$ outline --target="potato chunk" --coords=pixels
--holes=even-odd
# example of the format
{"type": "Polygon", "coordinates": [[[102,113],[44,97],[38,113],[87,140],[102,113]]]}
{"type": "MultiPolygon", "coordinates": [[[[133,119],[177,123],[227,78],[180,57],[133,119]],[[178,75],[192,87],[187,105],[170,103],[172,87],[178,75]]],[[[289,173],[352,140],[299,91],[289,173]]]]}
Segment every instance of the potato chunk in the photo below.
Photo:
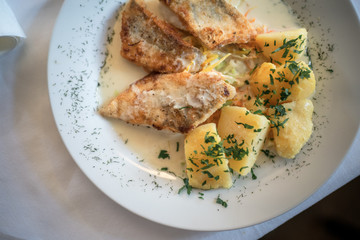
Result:
{"type": "Polygon", "coordinates": [[[308,65],[302,61],[297,62],[291,61],[277,68],[273,63],[264,63],[252,74],[250,81],[251,90],[255,95],[264,100],[264,105],[276,105],[280,103],[294,101],[307,98],[314,93],[316,84],[315,75],[308,65]]]}
{"type": "Polygon", "coordinates": [[[280,65],[284,64],[287,61],[293,61],[297,59],[304,54],[306,46],[307,40],[307,32],[305,28],[301,28],[295,30],[279,32],[274,32],[261,34],[257,35],[256,40],[257,47],[258,47],[266,58],[273,63],[280,65]]]}
{"type": "Polygon", "coordinates": [[[229,188],[232,186],[232,177],[228,165],[228,161],[225,156],[224,149],[221,143],[221,139],[217,132],[215,123],[209,123],[197,127],[186,136],[185,141],[186,172],[189,179],[189,184],[193,187],[203,189],[213,189],[222,187],[229,188]]]}
{"type": "Polygon", "coordinates": [[[271,120],[271,126],[273,134],[276,150],[279,156],[290,159],[294,158],[309,139],[312,133],[313,124],[312,121],[312,116],[314,107],[311,100],[305,99],[294,102],[286,103],[280,105],[275,108],[267,110],[271,120]]]}
{"type": "Polygon", "coordinates": [[[248,174],[253,166],[262,147],[269,128],[269,120],[264,116],[250,113],[250,111],[243,107],[228,106],[222,108],[221,115],[218,124],[218,130],[220,135],[224,142],[223,144],[227,155],[229,159],[229,166],[235,171],[244,176],[248,174]]]}

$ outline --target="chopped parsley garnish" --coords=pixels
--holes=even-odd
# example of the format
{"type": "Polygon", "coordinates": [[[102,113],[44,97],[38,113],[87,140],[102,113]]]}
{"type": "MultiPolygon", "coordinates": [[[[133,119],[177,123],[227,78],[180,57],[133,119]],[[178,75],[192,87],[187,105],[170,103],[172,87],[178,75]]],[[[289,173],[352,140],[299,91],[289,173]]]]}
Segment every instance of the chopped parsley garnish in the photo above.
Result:
{"type": "Polygon", "coordinates": [[[210,168],[216,165],[212,163],[210,164],[207,163],[204,167],[201,168],[201,170],[205,170],[210,168]]]}
{"type": "Polygon", "coordinates": [[[270,106],[270,107],[275,109],[275,113],[274,116],[276,117],[285,116],[286,114],[286,110],[284,106],[282,105],[277,105],[273,106],[270,106]]]}
{"type": "Polygon", "coordinates": [[[204,193],[200,192],[199,193],[198,192],[199,196],[198,198],[203,200],[204,198],[203,199],[204,193]]]}
{"type": "Polygon", "coordinates": [[[255,100],[254,105],[259,107],[263,105],[264,105],[261,98],[259,98],[261,97],[257,95],[255,100]]]}
{"type": "Polygon", "coordinates": [[[278,119],[276,123],[274,120],[270,120],[271,125],[272,124],[271,128],[276,128],[277,130],[277,136],[279,136],[280,127],[284,128],[284,124],[290,119],[288,118],[286,119],[282,122],[281,123],[278,119]]]}
{"type": "Polygon", "coordinates": [[[221,196],[219,194],[218,197],[216,199],[216,203],[221,205],[226,208],[227,208],[228,204],[223,200],[219,197],[221,196]]]}
{"type": "Polygon", "coordinates": [[[234,134],[227,136],[226,140],[230,145],[230,147],[225,147],[225,153],[227,157],[230,157],[235,160],[238,161],[242,160],[245,156],[248,156],[249,152],[248,148],[245,149],[241,147],[245,144],[244,140],[239,144],[237,140],[234,136],[234,134]]]}
{"type": "Polygon", "coordinates": [[[299,46],[297,41],[302,39],[303,38],[302,35],[299,35],[297,38],[289,40],[288,42],[286,38],[283,40],[283,45],[273,51],[272,54],[273,54],[282,50],[284,50],[284,52],[282,56],[282,58],[286,58],[289,54],[290,52],[290,48],[294,47],[297,48],[301,47],[305,40],[305,37],[301,42],[299,46]]]}
{"type": "Polygon", "coordinates": [[[234,122],[238,125],[243,125],[245,129],[253,129],[254,127],[254,126],[244,123],[238,122],[234,122]]]}
{"type": "Polygon", "coordinates": [[[189,184],[189,180],[188,178],[184,178],[183,180],[184,184],[184,186],[179,189],[178,194],[179,194],[184,190],[186,189],[188,195],[190,195],[190,194],[192,190],[191,184],[190,186],[189,184]]]}
{"type": "Polygon", "coordinates": [[[274,78],[280,82],[288,81],[287,80],[285,76],[285,73],[283,72],[278,71],[277,73],[279,77],[276,78],[274,78]]]}
{"type": "Polygon", "coordinates": [[[274,79],[272,75],[273,74],[268,75],[270,76],[270,84],[273,85],[274,85],[274,79]]]}
{"type": "Polygon", "coordinates": [[[222,143],[222,142],[217,143],[216,138],[215,140],[215,135],[210,135],[210,132],[207,132],[205,135],[204,143],[211,143],[205,149],[205,147],[201,145],[201,146],[203,149],[204,150],[200,153],[208,157],[214,158],[214,162],[218,163],[216,164],[222,163],[222,159],[224,155],[224,149],[222,143]]]}
{"type": "Polygon", "coordinates": [[[282,90],[280,94],[280,100],[283,101],[287,100],[287,99],[291,94],[291,93],[288,88],[284,88],[280,89],[282,90]]]}
{"type": "Polygon", "coordinates": [[[188,159],[190,163],[192,163],[194,166],[199,167],[194,161],[193,159],[195,159],[190,157],[188,159]]]}
{"type": "Polygon", "coordinates": [[[160,152],[158,156],[159,159],[166,159],[166,158],[170,159],[170,156],[167,150],[160,150],[160,152]]]}
{"type": "Polygon", "coordinates": [[[208,131],[205,135],[205,143],[215,143],[216,141],[214,136],[210,136],[208,131]]]}
{"type": "Polygon", "coordinates": [[[185,109],[194,108],[191,106],[186,106],[179,108],[179,110],[185,109]]]}
{"type": "Polygon", "coordinates": [[[243,166],[245,167],[241,167],[239,171],[240,172],[245,169],[250,168],[247,166],[243,166]]]}
{"type": "Polygon", "coordinates": [[[208,171],[202,171],[202,173],[208,175],[209,178],[214,178],[214,176],[208,171]]]}
{"type": "Polygon", "coordinates": [[[256,64],[254,68],[253,68],[249,74],[252,75],[257,68],[258,66],[258,64],[256,64]]]}
{"type": "Polygon", "coordinates": [[[263,115],[263,114],[262,110],[256,110],[256,111],[252,113],[254,114],[263,115]]]}
{"type": "Polygon", "coordinates": [[[275,157],[276,155],[271,152],[271,151],[267,149],[263,150],[265,149],[260,150],[268,157],[271,159],[275,157]]]}
{"type": "Polygon", "coordinates": [[[255,180],[257,179],[257,177],[254,173],[253,168],[251,168],[252,179],[255,180]]]}

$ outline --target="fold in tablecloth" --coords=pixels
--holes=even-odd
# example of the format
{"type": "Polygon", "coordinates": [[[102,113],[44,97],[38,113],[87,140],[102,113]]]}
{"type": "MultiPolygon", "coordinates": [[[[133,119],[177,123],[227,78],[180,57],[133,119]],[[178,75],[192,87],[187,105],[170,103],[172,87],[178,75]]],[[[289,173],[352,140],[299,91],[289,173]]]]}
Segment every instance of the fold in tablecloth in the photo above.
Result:
{"type": "Polygon", "coordinates": [[[14,14],[11,9],[5,1],[6,0],[0,0],[0,55],[1,55],[16,47],[25,37],[25,34],[19,24],[14,14]]]}

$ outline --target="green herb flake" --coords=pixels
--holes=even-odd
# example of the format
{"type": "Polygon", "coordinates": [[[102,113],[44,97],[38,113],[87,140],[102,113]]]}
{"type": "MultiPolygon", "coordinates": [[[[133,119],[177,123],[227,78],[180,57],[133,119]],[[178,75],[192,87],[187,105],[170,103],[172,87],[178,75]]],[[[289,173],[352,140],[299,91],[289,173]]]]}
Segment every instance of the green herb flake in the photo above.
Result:
{"type": "Polygon", "coordinates": [[[160,152],[158,156],[159,159],[166,159],[166,158],[170,159],[170,156],[167,150],[160,150],[160,152]]]}
{"type": "Polygon", "coordinates": [[[257,68],[258,66],[258,64],[256,64],[254,68],[253,68],[249,74],[252,75],[257,68]]]}
{"type": "Polygon", "coordinates": [[[273,85],[274,85],[274,79],[272,74],[268,75],[270,76],[270,84],[273,85]]]}
{"type": "Polygon", "coordinates": [[[275,158],[276,155],[271,152],[270,150],[266,149],[265,150],[263,149],[261,150],[265,155],[266,156],[271,159],[274,158],[275,158]]]}
{"type": "Polygon", "coordinates": [[[238,122],[234,122],[238,125],[243,125],[245,129],[253,129],[254,127],[254,126],[244,123],[238,122]]]}
{"type": "Polygon", "coordinates": [[[256,180],[257,178],[257,177],[254,173],[253,168],[251,168],[252,180],[256,180]]]}
{"type": "Polygon", "coordinates": [[[276,122],[272,120],[270,120],[271,125],[272,124],[271,128],[276,128],[277,130],[277,136],[279,136],[280,127],[284,128],[285,123],[290,119],[288,118],[286,119],[282,122],[279,121],[279,120],[276,122]]]}
{"type": "Polygon", "coordinates": [[[199,194],[198,198],[204,200],[203,195],[204,197],[204,193],[200,192],[197,194],[199,194]]]}
{"type": "Polygon", "coordinates": [[[208,175],[209,178],[214,178],[213,174],[212,174],[208,171],[202,171],[202,173],[208,175]]]}
{"type": "Polygon", "coordinates": [[[185,109],[190,109],[194,107],[190,106],[185,106],[178,109],[180,110],[185,109]]]}
{"type": "Polygon", "coordinates": [[[216,203],[221,205],[225,208],[229,207],[228,206],[228,205],[225,201],[220,198],[220,195],[218,195],[218,197],[216,199],[216,203]]]}
{"type": "Polygon", "coordinates": [[[263,115],[263,114],[262,110],[256,110],[256,111],[252,113],[254,114],[263,115]]]}
{"type": "Polygon", "coordinates": [[[280,89],[282,90],[280,94],[280,100],[283,101],[287,100],[287,99],[291,94],[291,93],[288,88],[284,88],[280,89]]]}
{"type": "Polygon", "coordinates": [[[206,166],[202,167],[201,170],[205,170],[210,168],[216,165],[212,163],[210,164],[207,163],[206,166]]]}
{"type": "Polygon", "coordinates": [[[189,180],[188,178],[184,178],[183,180],[184,184],[184,186],[179,189],[178,194],[179,194],[184,190],[186,189],[188,195],[190,195],[190,194],[192,190],[191,184],[190,186],[189,184],[189,180]]]}
{"type": "Polygon", "coordinates": [[[244,166],[240,168],[239,172],[240,172],[245,169],[250,168],[248,166],[244,166]]]}
{"type": "Polygon", "coordinates": [[[275,117],[279,117],[287,115],[286,114],[286,110],[284,106],[282,105],[274,105],[276,106],[272,106],[270,107],[275,109],[275,117]]]}
{"type": "Polygon", "coordinates": [[[194,165],[194,166],[199,167],[193,160],[194,159],[190,157],[189,156],[188,161],[194,165]]]}

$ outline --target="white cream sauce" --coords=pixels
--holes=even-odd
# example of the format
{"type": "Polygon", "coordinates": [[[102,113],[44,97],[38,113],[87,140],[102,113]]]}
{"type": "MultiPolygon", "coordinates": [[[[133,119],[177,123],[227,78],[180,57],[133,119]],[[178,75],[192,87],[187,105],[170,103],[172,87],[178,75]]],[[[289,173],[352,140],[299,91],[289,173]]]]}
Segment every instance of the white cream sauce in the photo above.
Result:
{"type": "MultiPolygon", "coordinates": [[[[185,177],[184,139],[184,135],[160,131],[154,129],[141,126],[134,126],[119,120],[109,120],[118,134],[135,154],[140,162],[146,164],[151,168],[159,170],[166,167],[168,172],[172,172],[178,176],[185,177]],[[161,150],[165,150],[169,153],[170,159],[159,159],[158,157],[161,150]]],[[[121,15],[113,27],[112,42],[107,46],[108,52],[105,66],[103,67],[99,81],[99,89],[100,105],[104,104],[128,87],[133,82],[143,77],[147,74],[142,68],[132,63],[121,57],[120,53],[121,43],[120,37],[121,19],[121,15]]],[[[256,23],[260,25],[266,25],[268,29],[277,31],[296,28],[299,28],[296,17],[292,15],[290,9],[280,0],[227,0],[244,14],[249,11],[247,17],[251,19],[255,18],[256,23]]],[[[156,0],[147,0],[147,5],[150,11],[154,12],[158,16],[181,28],[182,25],[174,14],[168,9],[156,0]]]]}

